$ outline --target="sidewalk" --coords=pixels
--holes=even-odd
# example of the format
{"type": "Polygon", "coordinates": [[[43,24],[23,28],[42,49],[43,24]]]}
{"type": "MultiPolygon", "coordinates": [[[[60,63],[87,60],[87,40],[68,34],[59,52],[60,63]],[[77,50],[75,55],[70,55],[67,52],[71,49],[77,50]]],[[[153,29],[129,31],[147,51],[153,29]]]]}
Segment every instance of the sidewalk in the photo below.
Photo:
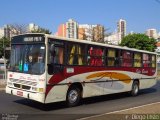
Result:
{"type": "Polygon", "coordinates": [[[0,91],[3,90],[5,90],[6,85],[4,84],[2,85],[0,85],[0,91]]]}
{"type": "Polygon", "coordinates": [[[6,81],[2,79],[0,79],[0,91],[3,90],[5,90],[6,85],[6,81]]]}
{"type": "Polygon", "coordinates": [[[117,111],[112,112],[100,115],[93,116],[85,118],[79,119],[80,120],[160,120],[160,102],[156,102],[158,103],[153,103],[145,105],[139,106],[140,107],[135,107],[123,110],[117,111]]]}

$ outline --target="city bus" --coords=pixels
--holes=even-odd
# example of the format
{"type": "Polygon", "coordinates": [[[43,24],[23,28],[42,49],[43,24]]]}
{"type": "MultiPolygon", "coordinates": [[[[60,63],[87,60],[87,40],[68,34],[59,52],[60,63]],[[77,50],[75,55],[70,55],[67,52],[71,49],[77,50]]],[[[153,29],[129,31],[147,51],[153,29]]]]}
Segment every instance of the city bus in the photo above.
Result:
{"type": "Polygon", "coordinates": [[[11,50],[10,63],[8,69],[7,76],[7,80],[6,93],[26,98],[40,102],[45,104],[49,103],[62,101],[66,101],[67,105],[71,107],[75,106],[79,104],[82,98],[125,92],[129,92],[131,95],[136,96],[139,92],[140,89],[144,89],[149,88],[155,85],[156,83],[157,68],[156,61],[156,53],[126,47],[116,46],[100,43],[92,42],[85,40],[72,39],[59,37],[52,35],[36,33],[31,34],[25,34],[12,37],[11,42],[11,50]]]}

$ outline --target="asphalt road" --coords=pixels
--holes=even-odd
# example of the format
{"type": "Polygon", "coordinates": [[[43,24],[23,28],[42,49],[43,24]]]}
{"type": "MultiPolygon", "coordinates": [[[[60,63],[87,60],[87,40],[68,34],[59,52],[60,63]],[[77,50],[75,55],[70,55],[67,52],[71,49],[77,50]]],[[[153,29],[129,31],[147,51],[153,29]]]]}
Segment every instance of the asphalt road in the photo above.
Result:
{"type": "Polygon", "coordinates": [[[141,90],[139,95],[135,97],[132,97],[125,93],[110,95],[103,96],[99,97],[95,97],[84,99],[82,104],[79,106],[71,108],[66,107],[64,102],[60,102],[51,104],[44,105],[37,102],[26,99],[25,99],[7,94],[3,91],[0,91],[0,119],[5,120],[5,118],[18,118],[18,120],[36,120],[34,119],[43,120],[51,120],[49,119],[56,120],[73,120],[90,116],[95,115],[102,114],[119,110],[121,110],[147,104],[156,102],[160,102],[160,81],[158,81],[157,85],[151,88],[143,90],[141,90]]]}

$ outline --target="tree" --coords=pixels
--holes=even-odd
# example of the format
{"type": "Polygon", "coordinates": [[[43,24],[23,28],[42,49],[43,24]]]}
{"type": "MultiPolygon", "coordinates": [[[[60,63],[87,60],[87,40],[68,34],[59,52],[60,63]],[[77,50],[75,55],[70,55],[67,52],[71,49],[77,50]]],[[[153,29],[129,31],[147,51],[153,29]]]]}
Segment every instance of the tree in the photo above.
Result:
{"type": "Polygon", "coordinates": [[[4,57],[4,51],[5,53],[5,58],[9,59],[10,55],[10,51],[6,50],[6,47],[10,47],[10,40],[4,37],[0,39],[0,57],[2,58],[3,55],[4,57]]]}
{"type": "Polygon", "coordinates": [[[39,27],[41,28],[36,29],[31,31],[31,33],[41,33],[49,34],[53,33],[49,30],[44,28],[39,27]]]}
{"type": "Polygon", "coordinates": [[[152,38],[150,38],[144,34],[130,34],[126,36],[122,39],[122,41],[120,45],[122,46],[126,46],[131,48],[135,48],[137,49],[151,51],[151,52],[155,51],[156,47],[156,40],[152,38]]]}
{"type": "Polygon", "coordinates": [[[14,23],[16,24],[11,24],[8,26],[12,29],[10,30],[16,30],[17,34],[18,36],[18,34],[22,34],[27,33],[27,25],[25,24],[18,24],[14,23]]]}

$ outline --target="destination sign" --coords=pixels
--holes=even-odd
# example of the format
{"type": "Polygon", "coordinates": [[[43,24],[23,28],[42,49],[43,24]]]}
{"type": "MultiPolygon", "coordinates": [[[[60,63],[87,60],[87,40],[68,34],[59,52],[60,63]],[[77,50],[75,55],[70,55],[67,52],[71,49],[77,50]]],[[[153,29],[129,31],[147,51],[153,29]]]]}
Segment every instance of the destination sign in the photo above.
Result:
{"type": "Polygon", "coordinates": [[[24,42],[42,42],[43,41],[42,37],[24,37],[24,42]]]}
{"type": "Polygon", "coordinates": [[[11,43],[13,43],[17,44],[15,43],[19,44],[23,44],[26,43],[24,44],[29,43],[44,43],[45,39],[44,35],[40,35],[30,34],[28,35],[22,35],[16,36],[12,38],[11,43]]]}

